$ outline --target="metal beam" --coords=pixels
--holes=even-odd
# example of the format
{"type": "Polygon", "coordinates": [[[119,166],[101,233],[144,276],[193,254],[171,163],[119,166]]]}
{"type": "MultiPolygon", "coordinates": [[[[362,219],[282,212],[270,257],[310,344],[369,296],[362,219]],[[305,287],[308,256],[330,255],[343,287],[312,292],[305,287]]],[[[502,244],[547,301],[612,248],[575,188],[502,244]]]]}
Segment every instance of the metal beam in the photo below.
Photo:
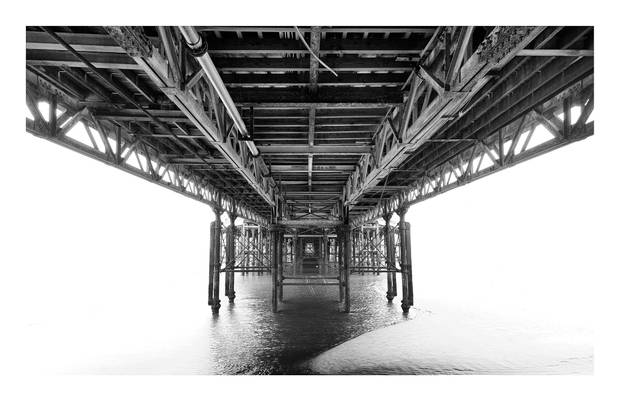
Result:
{"type": "MultiPolygon", "coordinates": [[[[416,149],[449,121],[449,117],[456,115],[465,107],[467,103],[488,81],[490,72],[503,66],[532,41],[545,27],[496,27],[490,35],[481,50],[469,58],[459,70],[460,80],[451,87],[451,92],[440,95],[424,108],[423,108],[399,141],[396,133],[386,123],[381,131],[373,157],[363,156],[355,172],[349,179],[345,188],[345,204],[352,206],[370,189],[378,185],[389,173],[390,169],[397,167],[407,157],[407,153],[416,149]]],[[[425,86],[436,88],[436,82],[426,76],[425,86]]],[[[410,98],[406,101],[416,101],[410,98]]]]}
{"type": "MultiPolygon", "coordinates": [[[[564,134],[565,125],[558,127],[559,131],[551,138],[534,146],[529,147],[531,136],[539,122],[537,118],[538,114],[553,110],[553,103],[558,102],[565,97],[565,93],[558,95],[547,103],[548,110],[530,108],[528,112],[504,126],[499,126],[489,137],[466,148],[449,160],[427,171],[409,187],[355,218],[353,224],[357,226],[380,218],[385,211],[394,211],[425,200],[530,159],[591,136],[594,131],[594,122],[585,123],[590,114],[583,112],[578,120],[570,128],[570,135],[564,134]],[[526,139],[522,136],[523,132],[528,132],[526,139]],[[482,163],[485,157],[489,161],[482,163]]],[[[574,100],[574,105],[592,104],[593,94],[588,88],[577,85],[575,89],[566,91],[567,97],[574,100]]]]}
{"type": "Polygon", "coordinates": [[[156,86],[162,90],[209,140],[214,147],[227,159],[268,205],[275,206],[276,202],[276,194],[273,188],[275,183],[263,176],[267,169],[261,157],[252,157],[248,149],[244,146],[235,146],[240,137],[226,139],[227,132],[222,131],[221,121],[213,121],[205,111],[204,105],[197,101],[194,94],[186,89],[180,89],[180,82],[174,80],[170,73],[165,59],[157,52],[152,50],[152,43],[142,34],[129,27],[107,27],[108,31],[125,49],[131,55],[133,59],[148,75],[156,86]]]}
{"type": "MultiPolygon", "coordinates": [[[[55,135],[44,123],[43,116],[35,117],[35,121],[26,120],[26,131],[36,136],[54,143],[158,185],[213,207],[230,212],[236,212],[244,218],[266,226],[267,220],[249,208],[241,204],[232,205],[232,197],[222,193],[200,175],[188,169],[170,164],[166,156],[154,146],[125,128],[110,124],[106,121],[99,120],[86,109],[77,110],[73,109],[66,103],[58,103],[64,108],[65,114],[69,116],[68,123],[64,128],[74,125],[79,122],[84,123],[93,134],[96,129],[104,145],[103,149],[98,148],[96,142],[84,143],[67,135],[70,129],[61,129],[55,135]],[[130,159],[135,155],[138,164],[131,163],[130,159]],[[146,161],[146,165],[142,165],[141,159],[146,161]]],[[[34,85],[27,83],[27,95],[36,101],[52,103],[48,95],[40,92],[34,85]]]]}

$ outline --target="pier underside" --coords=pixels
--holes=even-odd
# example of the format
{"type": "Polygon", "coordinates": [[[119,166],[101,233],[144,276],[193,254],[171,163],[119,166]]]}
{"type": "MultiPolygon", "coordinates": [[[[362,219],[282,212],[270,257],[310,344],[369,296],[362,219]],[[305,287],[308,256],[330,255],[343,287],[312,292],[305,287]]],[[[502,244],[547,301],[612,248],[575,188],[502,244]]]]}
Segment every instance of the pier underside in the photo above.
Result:
{"type": "Polygon", "coordinates": [[[195,26],[189,27],[57,26],[26,28],[26,130],[32,134],[211,206],[216,216],[210,227],[210,249],[208,303],[218,313],[221,294],[235,301],[235,274],[270,274],[272,281],[272,311],[277,311],[286,294],[286,286],[313,285],[339,286],[340,311],[350,311],[350,273],[386,275],[388,302],[398,297],[405,312],[413,305],[413,275],[410,224],[403,218],[411,205],[542,154],[593,135],[593,27],[557,26],[273,27],[195,26]]]}

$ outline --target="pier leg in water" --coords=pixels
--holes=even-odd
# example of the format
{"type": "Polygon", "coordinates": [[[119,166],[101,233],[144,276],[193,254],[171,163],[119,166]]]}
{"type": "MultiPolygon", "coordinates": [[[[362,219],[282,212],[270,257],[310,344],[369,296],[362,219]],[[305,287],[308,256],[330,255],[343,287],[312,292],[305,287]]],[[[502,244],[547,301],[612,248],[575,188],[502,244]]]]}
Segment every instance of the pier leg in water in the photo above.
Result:
{"type": "Polygon", "coordinates": [[[213,315],[218,313],[220,306],[220,300],[219,296],[221,255],[221,210],[214,210],[215,214],[215,220],[213,223],[211,247],[211,251],[213,264],[212,284],[211,305],[213,315]]]}
{"type": "Polygon", "coordinates": [[[360,229],[361,229],[361,246],[364,250],[361,253],[362,260],[361,265],[361,275],[364,275],[364,270],[368,267],[367,258],[367,232],[362,225],[360,229]]]}
{"type": "Polygon", "coordinates": [[[208,277],[208,299],[207,303],[209,306],[212,305],[213,295],[213,285],[214,263],[214,259],[213,261],[214,256],[213,252],[214,248],[214,240],[216,239],[215,232],[215,227],[216,221],[211,222],[209,232],[210,232],[209,251],[208,277]]]}
{"type": "Polygon", "coordinates": [[[337,231],[337,261],[339,281],[339,298],[340,306],[341,308],[345,297],[344,289],[344,276],[343,249],[343,245],[344,237],[343,230],[340,226],[337,231]]]}
{"type": "Polygon", "coordinates": [[[283,302],[283,274],[285,255],[285,249],[287,248],[287,244],[284,238],[284,231],[283,229],[279,231],[280,238],[279,239],[279,247],[280,251],[279,251],[278,274],[277,272],[278,280],[278,289],[279,287],[278,295],[279,302],[283,302]]]}
{"type": "Polygon", "coordinates": [[[272,311],[277,313],[278,307],[278,298],[277,294],[278,280],[278,259],[279,261],[278,249],[279,231],[277,225],[271,225],[270,229],[271,241],[271,258],[272,292],[272,311]]]}
{"type": "Polygon", "coordinates": [[[407,211],[407,208],[402,208],[397,211],[400,219],[399,223],[400,245],[400,266],[402,273],[402,301],[401,305],[402,309],[405,313],[409,311],[410,307],[414,305],[413,298],[412,275],[411,246],[410,227],[409,222],[405,222],[405,215],[407,211]]]}
{"type": "Polygon", "coordinates": [[[236,228],[235,226],[236,214],[232,213],[229,215],[230,219],[230,224],[228,228],[228,233],[226,236],[227,241],[226,246],[226,295],[229,299],[229,303],[234,303],[235,296],[234,283],[234,279],[236,256],[235,246],[236,236],[236,228]]]}
{"type": "Polygon", "coordinates": [[[392,301],[396,294],[395,290],[394,290],[396,282],[395,281],[395,275],[389,270],[395,267],[393,239],[392,232],[390,226],[390,222],[392,214],[393,213],[389,212],[384,214],[385,225],[383,228],[383,238],[385,253],[385,265],[387,270],[387,289],[386,298],[388,299],[388,303],[392,301]]]}
{"type": "Polygon", "coordinates": [[[348,224],[343,226],[343,262],[344,266],[343,270],[344,280],[344,298],[343,311],[348,313],[350,310],[350,275],[351,253],[351,235],[350,228],[348,224]]]}

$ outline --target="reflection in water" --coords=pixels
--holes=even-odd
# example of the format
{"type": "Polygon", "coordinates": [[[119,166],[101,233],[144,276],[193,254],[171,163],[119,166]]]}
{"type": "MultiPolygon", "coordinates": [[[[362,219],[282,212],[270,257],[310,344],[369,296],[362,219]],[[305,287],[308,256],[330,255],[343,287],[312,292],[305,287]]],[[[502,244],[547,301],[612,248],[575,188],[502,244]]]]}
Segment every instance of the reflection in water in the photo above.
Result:
{"type": "Polygon", "coordinates": [[[219,317],[213,317],[204,302],[188,303],[182,309],[175,303],[165,307],[165,297],[160,304],[127,309],[125,314],[87,316],[56,324],[31,326],[19,337],[29,347],[15,349],[20,365],[12,364],[14,370],[72,373],[139,374],[217,374],[322,373],[591,373],[593,352],[589,336],[572,330],[563,331],[552,324],[505,320],[499,315],[487,315],[475,310],[455,310],[453,304],[447,307],[419,298],[418,307],[407,317],[402,315],[397,297],[392,305],[386,302],[386,276],[353,276],[351,280],[351,314],[338,312],[338,288],[330,286],[285,286],[284,303],[278,313],[272,314],[270,304],[271,276],[236,276],[236,304],[230,306],[225,298],[219,317]]]}
{"type": "Polygon", "coordinates": [[[296,367],[300,361],[363,333],[405,320],[397,303],[387,304],[385,297],[385,275],[353,278],[351,289],[352,305],[350,314],[338,312],[338,287],[320,286],[285,286],[284,303],[275,315],[270,310],[270,277],[237,277],[238,296],[235,304],[221,310],[220,317],[211,324],[212,329],[208,334],[212,337],[210,349],[211,356],[218,360],[215,373],[297,373],[306,372],[296,367]]]}

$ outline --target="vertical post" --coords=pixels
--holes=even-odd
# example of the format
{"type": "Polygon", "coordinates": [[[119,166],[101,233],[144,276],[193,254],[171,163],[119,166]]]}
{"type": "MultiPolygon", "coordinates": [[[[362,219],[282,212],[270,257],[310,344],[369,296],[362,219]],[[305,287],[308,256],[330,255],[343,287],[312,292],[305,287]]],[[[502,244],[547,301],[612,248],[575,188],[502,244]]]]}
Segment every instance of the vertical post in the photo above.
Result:
{"type": "Polygon", "coordinates": [[[241,254],[241,275],[245,275],[247,268],[248,257],[246,244],[248,243],[247,239],[249,238],[247,236],[248,232],[247,227],[245,223],[244,223],[241,228],[240,232],[239,243],[241,254]]]}
{"type": "Polygon", "coordinates": [[[294,254],[293,261],[293,275],[294,275],[298,274],[300,269],[302,268],[301,266],[300,247],[300,243],[298,235],[298,230],[295,230],[294,234],[293,243],[293,250],[294,254]]]}
{"type": "MultiPolygon", "coordinates": [[[[269,265],[268,263],[269,261],[268,257],[269,247],[269,240],[268,235],[265,235],[264,228],[260,225],[259,232],[259,237],[260,249],[262,250],[261,255],[261,270],[265,267],[269,265]]],[[[259,276],[263,274],[263,272],[259,272],[259,276]]]]}
{"type": "Polygon", "coordinates": [[[344,238],[343,229],[341,225],[337,230],[337,241],[336,239],[337,247],[337,263],[338,267],[339,287],[339,295],[340,307],[342,310],[345,295],[345,291],[344,287],[345,283],[343,256],[343,244],[344,238]]]}
{"type": "Polygon", "coordinates": [[[235,221],[237,216],[234,212],[229,214],[230,220],[230,224],[228,228],[226,248],[226,283],[225,281],[226,289],[226,295],[229,299],[229,303],[234,303],[235,296],[234,283],[235,261],[236,263],[236,251],[235,247],[236,233],[235,221]]]}
{"type": "Polygon", "coordinates": [[[207,304],[212,306],[213,292],[213,281],[214,261],[214,257],[213,250],[214,252],[215,226],[216,222],[214,220],[210,225],[209,234],[210,232],[209,251],[208,278],[208,300],[207,304]]]}
{"type": "Polygon", "coordinates": [[[364,225],[361,225],[360,230],[360,239],[361,243],[360,247],[361,247],[360,251],[361,261],[360,260],[361,275],[364,275],[365,269],[368,265],[367,254],[367,231],[364,230],[364,225]]]}
{"type": "Polygon", "coordinates": [[[348,224],[347,224],[342,227],[343,251],[343,271],[344,293],[344,298],[343,311],[348,313],[350,310],[350,275],[351,253],[351,235],[350,228],[348,224]]]}
{"type": "Polygon", "coordinates": [[[370,263],[370,269],[372,269],[372,273],[373,275],[377,274],[375,263],[374,252],[374,241],[375,229],[374,225],[369,226],[368,235],[368,255],[370,263]]]}
{"type": "Polygon", "coordinates": [[[327,230],[323,228],[323,274],[327,274],[328,270],[329,260],[329,241],[327,233],[327,230]]]}
{"type": "Polygon", "coordinates": [[[273,312],[277,312],[277,294],[279,283],[279,264],[281,260],[280,253],[281,255],[280,231],[279,226],[274,224],[270,226],[271,238],[271,281],[272,285],[271,290],[271,303],[273,312]]]}
{"type": "Polygon", "coordinates": [[[398,214],[400,219],[399,223],[400,245],[400,266],[402,273],[402,309],[404,313],[408,312],[410,307],[414,305],[413,293],[412,272],[411,247],[410,224],[404,220],[407,211],[407,207],[403,207],[398,210],[398,214]]]}
{"type": "Polygon", "coordinates": [[[377,223],[374,223],[372,230],[372,245],[371,249],[372,249],[373,264],[375,271],[375,275],[380,275],[380,259],[378,256],[378,251],[380,247],[381,239],[381,231],[380,231],[377,223]]]}
{"type": "Polygon", "coordinates": [[[390,268],[393,270],[389,273],[392,275],[391,281],[392,279],[392,293],[395,298],[398,294],[397,287],[397,283],[396,260],[396,248],[395,233],[395,229],[388,225],[388,229],[387,234],[389,238],[390,263],[390,268]]]}
{"type": "Polygon", "coordinates": [[[220,306],[219,292],[220,276],[221,254],[221,209],[215,209],[215,220],[212,224],[212,238],[211,243],[212,265],[212,276],[211,274],[211,270],[209,270],[209,290],[211,287],[212,282],[211,306],[213,314],[218,314],[220,306]]]}
{"type": "Polygon", "coordinates": [[[354,272],[354,269],[357,264],[356,257],[356,233],[353,229],[350,233],[351,239],[351,254],[352,252],[351,259],[351,263],[349,266],[349,271],[350,273],[354,272]]]}
{"type": "Polygon", "coordinates": [[[394,262],[393,251],[392,238],[390,227],[390,222],[392,213],[388,212],[383,215],[385,221],[385,225],[383,228],[383,238],[385,258],[385,264],[387,271],[387,290],[386,297],[390,303],[396,295],[394,289],[395,285],[394,274],[390,271],[393,267],[394,262]]]}
{"type": "Polygon", "coordinates": [[[248,243],[248,269],[251,271],[255,271],[256,267],[256,260],[255,258],[256,254],[255,250],[256,248],[256,244],[257,230],[253,227],[249,230],[248,243]]]}
{"type": "Polygon", "coordinates": [[[271,295],[271,303],[273,312],[277,312],[277,259],[278,261],[277,252],[277,240],[279,237],[279,232],[277,232],[277,228],[275,225],[271,225],[270,229],[271,237],[271,295]]]}
{"type": "Polygon", "coordinates": [[[284,264],[287,246],[287,243],[284,237],[284,229],[279,229],[279,259],[277,277],[279,291],[278,292],[278,298],[280,302],[283,302],[283,274],[284,264]]]}

